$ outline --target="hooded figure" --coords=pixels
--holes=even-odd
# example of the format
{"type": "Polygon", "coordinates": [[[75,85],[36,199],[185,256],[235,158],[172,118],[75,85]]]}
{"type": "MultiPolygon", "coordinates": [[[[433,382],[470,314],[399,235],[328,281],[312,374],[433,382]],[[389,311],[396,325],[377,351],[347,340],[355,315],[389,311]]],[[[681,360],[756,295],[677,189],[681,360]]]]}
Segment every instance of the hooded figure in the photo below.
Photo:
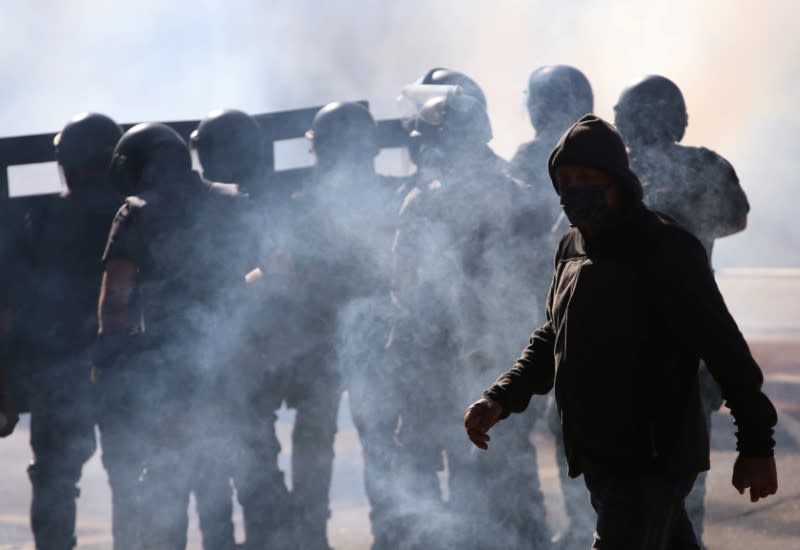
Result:
{"type": "Polygon", "coordinates": [[[550,156],[548,169],[571,225],[558,246],[545,323],[536,331],[515,365],[503,374],[467,412],[464,423],[471,441],[486,450],[489,428],[513,412],[524,412],[533,394],[546,395],[553,387],[563,427],[565,449],[572,478],[582,474],[598,517],[595,548],[699,548],[683,503],[698,473],[709,469],[709,442],[699,395],[697,369],[701,357],[721,387],[736,423],[739,456],[734,467],[733,484],[741,493],[749,486],[753,502],[777,492],[773,431],[777,421],[775,409],[761,389],[763,377],[718,290],[702,244],[686,230],[642,205],[639,179],[630,170],[625,147],[614,127],[593,115],[586,115],[566,131],[550,156]]]}

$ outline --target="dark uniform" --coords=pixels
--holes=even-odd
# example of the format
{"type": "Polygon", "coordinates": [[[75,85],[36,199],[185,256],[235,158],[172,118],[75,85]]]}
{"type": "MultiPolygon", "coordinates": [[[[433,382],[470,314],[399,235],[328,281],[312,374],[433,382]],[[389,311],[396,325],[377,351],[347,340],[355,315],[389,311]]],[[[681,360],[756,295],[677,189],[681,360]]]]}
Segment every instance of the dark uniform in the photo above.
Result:
{"type": "MultiPolygon", "coordinates": [[[[626,88],[615,107],[617,124],[629,148],[632,168],[641,179],[644,191],[644,202],[649,208],[668,215],[698,238],[703,245],[710,263],[715,239],[737,233],[745,228],[749,205],[733,167],[724,158],[705,148],[683,146],[678,143],[683,137],[688,121],[685,103],[679,88],[672,81],[660,76],[649,76],[626,88]]],[[[705,365],[701,364],[699,375],[706,421],[710,434],[712,413],[722,406],[722,395],[718,385],[710,375],[705,365]]],[[[687,500],[687,510],[700,540],[702,538],[706,473],[701,472],[687,500]]]]}
{"type": "Polygon", "coordinates": [[[31,525],[38,549],[66,549],[75,545],[76,500],[82,467],[96,449],[93,409],[94,399],[91,391],[89,350],[97,334],[97,298],[102,272],[101,258],[109,228],[121,199],[109,184],[105,175],[113,149],[122,132],[112,120],[100,114],[81,114],[72,119],[55,138],[56,156],[65,177],[68,189],[63,195],[28,214],[29,241],[32,252],[32,285],[36,298],[33,315],[37,342],[32,383],[30,440],[34,457],[28,471],[32,486],[31,525]]]}
{"type": "MultiPolygon", "coordinates": [[[[0,356],[3,360],[0,364],[0,416],[0,437],[5,437],[11,434],[19,419],[15,393],[13,389],[9,375],[11,371],[11,362],[9,358],[10,341],[13,322],[13,313],[11,302],[13,272],[11,268],[15,259],[8,253],[12,250],[10,236],[11,232],[5,227],[0,226],[0,231],[4,232],[0,236],[0,356]]],[[[3,222],[8,223],[8,219],[4,215],[3,222]]]]}
{"type": "MultiPolygon", "coordinates": [[[[283,361],[289,379],[286,388],[286,405],[298,409],[292,435],[292,493],[298,546],[311,549],[328,549],[326,527],[330,513],[329,494],[333,462],[333,443],[337,428],[337,414],[342,391],[356,373],[373,367],[377,348],[386,339],[363,333],[366,328],[380,332],[380,315],[374,316],[371,298],[381,293],[381,261],[374,252],[388,256],[388,240],[374,224],[379,214],[374,208],[384,191],[374,172],[374,157],[377,152],[374,121],[365,107],[351,103],[334,103],[326,106],[316,115],[308,134],[316,159],[313,177],[302,193],[294,197],[292,231],[288,246],[292,264],[289,316],[283,315],[282,324],[290,329],[283,361]]],[[[380,507],[380,491],[371,480],[381,479],[382,475],[371,475],[375,468],[382,472],[379,458],[377,462],[372,438],[363,440],[367,467],[367,491],[371,504],[380,507]]],[[[352,395],[354,418],[360,431],[365,428],[363,407],[370,405],[359,390],[352,395]]],[[[387,295],[385,282],[381,294],[387,295]]]]}
{"type": "MultiPolygon", "coordinates": [[[[541,66],[532,72],[528,80],[527,107],[531,123],[536,133],[534,139],[520,146],[510,162],[511,175],[530,185],[534,191],[538,224],[531,225],[532,233],[528,241],[534,250],[534,282],[538,302],[536,310],[540,315],[536,322],[543,322],[546,298],[553,272],[552,259],[559,240],[569,224],[564,216],[557,196],[553,192],[547,169],[549,155],[563,132],[581,116],[593,111],[593,93],[589,81],[579,69],[565,65],[541,66]]],[[[574,545],[590,540],[594,525],[594,516],[583,483],[569,478],[558,411],[554,401],[550,400],[547,413],[549,427],[555,438],[557,463],[568,526],[555,537],[557,545],[568,550],[574,545]]],[[[536,400],[533,407],[542,407],[544,400],[536,400]]],[[[531,415],[534,421],[541,411],[531,415]]]]}
{"type": "Polygon", "coordinates": [[[207,366],[217,349],[213,344],[216,338],[215,283],[215,252],[209,250],[204,215],[213,197],[209,185],[192,171],[189,150],[178,134],[162,124],[140,124],[128,131],[119,142],[112,161],[112,178],[122,187],[129,187],[137,195],[128,197],[114,219],[104,257],[107,275],[111,265],[131,265],[136,269],[133,288],[128,289],[128,324],[123,331],[109,332],[107,326],[101,329],[100,348],[107,352],[97,362],[97,380],[104,397],[101,427],[104,462],[110,477],[114,502],[114,535],[117,548],[182,549],[186,545],[187,509],[194,464],[187,455],[213,428],[205,414],[209,390],[207,366]]]}
{"type": "Polygon", "coordinates": [[[419,140],[419,185],[405,198],[396,243],[394,295],[399,310],[392,334],[396,353],[404,358],[408,376],[402,391],[407,398],[399,439],[402,446],[404,466],[409,470],[407,512],[413,517],[407,538],[410,547],[486,547],[489,543],[509,548],[542,543],[548,539],[541,491],[536,470],[535,449],[530,445],[527,418],[497,434],[512,449],[504,456],[477,455],[453,435],[453,426],[460,424],[462,407],[474,385],[488,378],[489,363],[508,354],[524,336],[514,334],[512,319],[532,315],[532,295],[520,290],[530,267],[511,251],[520,205],[529,204],[530,189],[513,181],[506,173],[506,164],[485,145],[492,138],[488,118],[480,102],[462,93],[429,100],[420,112],[413,135],[419,140]],[[442,499],[436,472],[443,469],[443,455],[447,461],[450,517],[443,517],[442,499]],[[479,473],[488,468],[498,471],[497,459],[505,465],[503,478],[488,480],[479,473]],[[433,417],[444,419],[439,431],[432,426],[430,406],[437,410],[433,417]],[[416,494],[422,495],[421,505],[413,500],[416,494]]]}
{"type": "MultiPolygon", "coordinates": [[[[31,341],[36,338],[33,315],[28,313],[33,304],[27,298],[34,291],[30,288],[32,281],[30,255],[32,251],[29,245],[25,222],[26,214],[22,206],[12,200],[0,201],[0,294],[0,350],[2,361],[0,367],[4,371],[6,395],[3,399],[6,405],[13,409],[5,412],[15,426],[19,411],[29,411],[29,366],[33,362],[26,357],[28,351],[37,348],[31,341]]],[[[14,426],[9,426],[6,431],[11,430],[14,426]]]]}
{"type": "Polygon", "coordinates": [[[289,493],[278,465],[280,446],[275,433],[276,412],[282,399],[275,374],[270,368],[268,322],[265,316],[272,315],[262,298],[245,288],[245,274],[260,266],[265,254],[263,243],[268,242],[271,204],[265,204],[267,180],[264,175],[262,135],[256,121],[245,113],[235,110],[219,110],[211,113],[192,134],[191,139],[200,161],[214,199],[209,202],[204,218],[213,231],[209,232],[207,246],[216,256],[214,277],[216,290],[214,323],[218,349],[209,363],[207,410],[209,420],[218,424],[213,433],[207,433],[199,440],[193,484],[205,549],[221,549],[234,547],[232,516],[232,490],[229,479],[233,478],[243,513],[247,548],[291,547],[289,493]]]}

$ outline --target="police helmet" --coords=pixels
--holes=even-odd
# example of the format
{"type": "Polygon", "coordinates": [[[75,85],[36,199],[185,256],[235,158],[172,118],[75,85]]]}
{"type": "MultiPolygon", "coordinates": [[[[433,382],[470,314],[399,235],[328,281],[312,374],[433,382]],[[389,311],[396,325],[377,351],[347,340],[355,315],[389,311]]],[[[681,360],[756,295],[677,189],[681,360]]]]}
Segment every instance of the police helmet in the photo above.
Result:
{"type": "Polygon", "coordinates": [[[96,173],[105,173],[109,166],[114,148],[122,135],[122,130],[112,119],[104,115],[96,113],[82,113],[73,117],[55,137],[53,141],[56,160],[63,169],[69,180],[71,174],[75,172],[96,173]]]}
{"type": "Polygon", "coordinates": [[[191,154],[183,138],[173,128],[161,123],[142,123],[133,127],[123,134],[116,146],[112,155],[110,175],[112,182],[119,192],[125,195],[135,194],[161,185],[173,179],[180,180],[192,170],[191,154]]]}
{"type": "Polygon", "coordinates": [[[566,65],[546,65],[533,70],[528,80],[527,105],[532,126],[539,131],[551,130],[559,133],[563,131],[585,114],[593,112],[593,94],[591,86],[587,78],[581,71],[574,67],[566,65]]]}
{"type": "Polygon", "coordinates": [[[478,100],[486,109],[487,103],[486,97],[482,89],[475,80],[463,73],[440,67],[436,67],[428,71],[419,81],[420,84],[445,85],[460,86],[464,94],[472,97],[478,100]]]}
{"type": "Polygon", "coordinates": [[[688,115],[683,94],[676,84],[666,77],[658,75],[647,75],[624,89],[615,107],[615,124],[625,140],[629,143],[653,144],[659,142],[678,142],[683,138],[688,122],[688,115]]]}
{"type": "Polygon", "coordinates": [[[205,178],[215,181],[229,183],[242,183],[256,175],[263,162],[263,139],[259,125],[253,117],[238,109],[213,110],[198,126],[192,133],[190,137],[191,146],[196,149],[205,178]]]}
{"type": "Polygon", "coordinates": [[[358,103],[350,102],[335,102],[327,105],[318,111],[313,120],[310,129],[306,132],[306,136],[311,142],[313,150],[318,159],[330,156],[376,156],[379,151],[377,136],[377,124],[367,108],[358,103]]]}
{"type": "Polygon", "coordinates": [[[445,96],[433,97],[424,104],[414,121],[415,130],[411,132],[412,141],[420,143],[429,143],[449,147],[463,145],[482,145],[488,143],[493,137],[490,121],[484,105],[471,96],[463,93],[452,93],[445,96]]]}

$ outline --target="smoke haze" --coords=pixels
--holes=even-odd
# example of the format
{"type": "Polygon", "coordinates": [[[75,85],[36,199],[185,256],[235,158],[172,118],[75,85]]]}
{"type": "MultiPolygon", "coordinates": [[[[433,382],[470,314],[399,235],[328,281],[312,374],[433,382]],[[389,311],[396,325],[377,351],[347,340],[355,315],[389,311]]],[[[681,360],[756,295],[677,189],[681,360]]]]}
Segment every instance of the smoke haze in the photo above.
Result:
{"type": "Polygon", "coordinates": [[[381,3],[351,0],[333,3],[305,0],[294,2],[160,2],[145,0],[129,6],[80,0],[59,3],[41,1],[5,5],[0,28],[3,44],[0,60],[4,81],[0,89],[0,134],[12,135],[56,130],[75,112],[90,110],[108,113],[118,120],[170,120],[199,117],[214,107],[231,106],[255,113],[320,104],[337,99],[369,99],[376,117],[396,117],[395,99],[401,87],[435,65],[454,67],[474,77],[486,90],[495,136],[493,147],[506,158],[532,133],[524,109],[523,91],[528,73],[539,64],[571,63],[584,71],[594,86],[596,111],[609,119],[621,88],[641,74],[662,73],[679,84],[687,101],[691,121],[684,143],[715,149],[734,164],[754,207],[748,232],[720,243],[717,250],[718,266],[800,265],[800,252],[775,254],[774,237],[800,238],[800,229],[789,221],[793,212],[783,205],[799,203],[800,195],[788,179],[800,130],[800,115],[794,105],[800,93],[800,41],[795,33],[800,17],[792,2],[737,2],[734,8],[728,1],[618,2],[582,1],[561,5],[550,2],[512,0],[501,2],[460,1],[381,3]]]}
{"type": "MultiPolygon", "coordinates": [[[[799,165],[796,152],[800,136],[800,114],[794,105],[800,95],[800,40],[796,35],[800,14],[792,2],[738,2],[735,8],[723,0],[652,2],[584,0],[563,5],[551,2],[515,0],[491,3],[471,0],[385,2],[300,0],[293,2],[142,1],[127,5],[78,0],[60,3],[41,1],[6,5],[0,22],[2,82],[0,89],[0,136],[56,131],[77,111],[104,112],[119,121],[195,119],[218,107],[233,107],[254,113],[296,108],[342,100],[367,99],[376,118],[397,117],[399,90],[435,65],[449,67],[472,75],[485,90],[494,131],[493,149],[508,159],[532,134],[523,95],[529,73],[539,65],[561,63],[579,67],[593,84],[597,114],[613,121],[613,105],[626,84],[642,74],[661,73],[676,82],[685,94],[690,120],[684,144],[707,146],[728,158],[737,170],[752,207],[748,231],[718,243],[715,250],[716,267],[800,267],[800,229],[794,205],[800,204],[800,191],[793,181],[799,165]]],[[[341,331],[347,333],[375,308],[373,303],[353,301],[343,315],[341,331]]],[[[368,241],[370,225],[348,228],[368,241]]],[[[382,243],[359,243],[387,253],[382,243]]],[[[344,349],[342,363],[359,351],[344,349]]],[[[231,325],[231,338],[239,332],[231,325]]]]}

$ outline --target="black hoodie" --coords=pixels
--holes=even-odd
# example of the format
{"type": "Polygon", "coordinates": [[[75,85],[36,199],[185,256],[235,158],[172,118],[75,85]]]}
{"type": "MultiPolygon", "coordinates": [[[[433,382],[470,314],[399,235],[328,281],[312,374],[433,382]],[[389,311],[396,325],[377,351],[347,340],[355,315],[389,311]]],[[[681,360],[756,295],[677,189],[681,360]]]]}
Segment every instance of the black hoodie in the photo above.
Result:
{"type": "MultiPolygon", "coordinates": [[[[533,394],[546,394],[554,385],[571,477],[587,472],[597,475],[639,475],[651,473],[691,473],[709,469],[709,442],[698,391],[697,371],[700,358],[704,359],[721,388],[738,427],[738,450],[745,456],[761,457],[773,455],[773,429],[777,420],[775,409],[761,390],[763,378],[716,285],[702,244],[687,231],[637,202],[620,213],[619,223],[588,242],[576,227],[570,228],[562,239],[556,255],[555,272],[547,302],[547,322],[532,334],[530,343],[512,369],[503,374],[484,395],[501,403],[506,415],[524,410],[533,394]]],[[[582,165],[569,140],[574,127],[568,130],[551,158],[551,168],[559,150],[570,150],[569,163],[582,165]]],[[[587,166],[598,167],[594,161],[605,157],[589,155],[587,166]]],[[[615,166],[628,168],[626,161],[615,166]]]]}

